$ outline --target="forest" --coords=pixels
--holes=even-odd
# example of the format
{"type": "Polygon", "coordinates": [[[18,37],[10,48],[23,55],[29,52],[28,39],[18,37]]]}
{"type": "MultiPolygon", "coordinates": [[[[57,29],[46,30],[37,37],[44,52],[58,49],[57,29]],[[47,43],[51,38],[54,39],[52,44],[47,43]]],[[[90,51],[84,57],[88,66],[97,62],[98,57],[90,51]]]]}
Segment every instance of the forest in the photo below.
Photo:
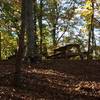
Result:
{"type": "Polygon", "coordinates": [[[0,0],[0,100],[99,100],[100,98],[100,0],[0,0]]]}

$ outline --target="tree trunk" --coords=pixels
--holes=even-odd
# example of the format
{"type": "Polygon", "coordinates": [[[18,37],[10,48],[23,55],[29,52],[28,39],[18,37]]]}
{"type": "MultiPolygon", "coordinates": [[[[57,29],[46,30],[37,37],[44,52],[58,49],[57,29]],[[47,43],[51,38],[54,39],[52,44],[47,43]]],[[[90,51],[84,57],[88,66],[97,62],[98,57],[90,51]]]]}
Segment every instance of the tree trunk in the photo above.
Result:
{"type": "MultiPolygon", "coordinates": [[[[2,60],[1,55],[1,49],[2,51],[1,44],[1,31],[0,33],[0,62],[2,60]]],[[[0,7],[2,7],[1,1],[0,3],[0,7]]],[[[2,10],[0,10],[0,11],[2,14],[2,10]]],[[[1,18],[1,14],[0,15],[1,18]]]]}
{"type": "Polygon", "coordinates": [[[0,34],[0,62],[2,60],[1,55],[1,31],[0,34]]]}
{"type": "Polygon", "coordinates": [[[40,12],[38,16],[39,16],[38,21],[39,19],[39,23],[40,35],[40,50],[41,60],[42,58],[42,52],[43,52],[42,48],[43,44],[42,43],[43,39],[42,26],[42,21],[43,9],[42,11],[43,5],[43,0],[40,0],[40,12]]]}
{"type": "Polygon", "coordinates": [[[53,15],[51,16],[53,16],[53,20],[54,20],[52,24],[53,27],[52,32],[52,36],[54,49],[57,45],[56,34],[56,26],[58,22],[58,8],[57,1],[54,0],[54,7],[52,9],[53,13],[52,11],[53,15]]]}
{"type": "Polygon", "coordinates": [[[94,33],[94,2],[92,2],[92,7],[93,11],[92,9],[93,13],[91,17],[91,23],[89,32],[89,36],[88,47],[88,59],[90,59],[90,52],[92,54],[91,58],[93,56],[93,52],[94,48],[96,45],[94,33]]]}
{"type": "Polygon", "coordinates": [[[24,46],[24,40],[25,26],[25,9],[26,11],[25,2],[26,4],[25,0],[22,0],[22,4],[21,7],[22,5],[21,14],[21,22],[22,20],[21,24],[21,28],[19,36],[19,40],[18,47],[19,45],[18,51],[16,57],[15,70],[15,74],[14,81],[15,79],[14,83],[14,86],[18,87],[19,85],[20,87],[20,73],[22,65],[22,62],[21,62],[23,54],[24,46]]]}
{"type": "Polygon", "coordinates": [[[90,29],[89,34],[88,38],[89,36],[88,41],[88,58],[87,56],[88,60],[90,58],[90,54],[91,44],[91,30],[90,29]]]}
{"type": "MultiPolygon", "coordinates": [[[[33,11],[32,4],[32,0],[26,0],[27,3],[26,8],[26,15],[27,13],[26,21],[27,19],[26,27],[26,31],[28,40],[27,43],[28,49],[27,53],[28,57],[35,57],[37,53],[37,51],[36,48],[37,50],[36,43],[36,24],[33,23],[36,23],[36,19],[34,16],[34,21],[33,18],[32,9],[33,11]]],[[[35,16],[35,14],[33,15],[35,16]]],[[[35,1],[36,0],[34,0],[34,1],[35,1]]],[[[35,5],[35,4],[34,3],[34,5],[35,5]]]]}
{"type": "Polygon", "coordinates": [[[96,48],[96,43],[94,31],[94,2],[92,2],[93,15],[92,16],[92,21],[91,25],[92,25],[91,29],[92,35],[92,55],[95,50],[96,48]]]}
{"type": "Polygon", "coordinates": [[[53,43],[54,49],[56,46],[56,25],[54,23],[52,33],[53,43]]]}

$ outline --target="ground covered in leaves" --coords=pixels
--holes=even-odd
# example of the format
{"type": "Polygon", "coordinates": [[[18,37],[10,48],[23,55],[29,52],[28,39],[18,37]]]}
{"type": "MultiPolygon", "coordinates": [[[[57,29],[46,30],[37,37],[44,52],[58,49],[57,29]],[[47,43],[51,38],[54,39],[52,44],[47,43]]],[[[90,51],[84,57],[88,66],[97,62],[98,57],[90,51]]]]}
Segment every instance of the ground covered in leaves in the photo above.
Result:
{"type": "Polygon", "coordinates": [[[2,62],[0,62],[0,100],[100,100],[100,61],[68,61],[61,59],[57,60],[50,60],[42,62],[43,63],[33,64],[29,65],[23,64],[23,67],[21,69],[20,86],[22,87],[17,88],[13,87],[14,77],[14,71],[15,67],[14,63],[2,62]]]}

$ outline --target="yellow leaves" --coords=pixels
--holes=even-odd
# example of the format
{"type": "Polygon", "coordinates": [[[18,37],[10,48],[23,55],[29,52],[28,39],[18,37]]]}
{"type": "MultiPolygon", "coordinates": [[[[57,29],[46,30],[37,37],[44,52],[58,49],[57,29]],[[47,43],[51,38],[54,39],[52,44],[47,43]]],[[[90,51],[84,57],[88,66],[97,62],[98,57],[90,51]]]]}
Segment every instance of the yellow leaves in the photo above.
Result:
{"type": "Polygon", "coordinates": [[[86,3],[86,4],[85,8],[89,9],[93,8],[91,7],[92,3],[90,0],[87,0],[86,3]]]}
{"type": "Polygon", "coordinates": [[[84,9],[81,14],[81,17],[82,15],[85,19],[85,20],[88,24],[89,26],[91,23],[91,16],[93,15],[93,11],[86,9],[84,9]]]}
{"type": "Polygon", "coordinates": [[[87,22],[87,25],[90,25],[91,23],[91,19],[94,12],[93,10],[92,3],[93,0],[86,0],[85,5],[83,8],[82,13],[81,11],[81,16],[83,16],[84,17],[86,22],[87,22]]]}
{"type": "Polygon", "coordinates": [[[83,8],[83,10],[81,14],[82,16],[87,17],[87,16],[91,17],[93,13],[93,9],[91,5],[92,5],[92,4],[91,0],[87,0],[86,3],[86,4],[83,8]]]}
{"type": "Polygon", "coordinates": [[[99,0],[87,0],[85,1],[89,3],[90,2],[96,3],[95,2],[99,0]]]}
{"type": "Polygon", "coordinates": [[[87,9],[83,9],[83,12],[82,10],[81,16],[88,17],[86,16],[90,16],[94,13],[92,11],[87,9]]]}

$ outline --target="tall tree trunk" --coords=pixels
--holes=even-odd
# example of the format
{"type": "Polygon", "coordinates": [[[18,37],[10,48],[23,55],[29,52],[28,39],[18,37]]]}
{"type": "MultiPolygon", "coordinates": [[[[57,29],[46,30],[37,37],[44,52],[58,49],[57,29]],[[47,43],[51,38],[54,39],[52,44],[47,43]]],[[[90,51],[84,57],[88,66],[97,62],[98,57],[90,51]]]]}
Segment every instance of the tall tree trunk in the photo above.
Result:
{"type": "Polygon", "coordinates": [[[16,62],[15,66],[16,64],[15,69],[15,75],[14,79],[15,79],[14,85],[16,86],[20,86],[20,74],[22,63],[21,61],[22,59],[24,47],[24,40],[25,26],[25,11],[26,9],[25,2],[26,4],[25,0],[22,0],[22,3],[21,8],[22,6],[21,13],[21,22],[22,20],[21,24],[21,28],[19,36],[19,40],[18,47],[19,45],[18,51],[16,57],[16,62]]]}
{"type": "Polygon", "coordinates": [[[90,59],[90,52],[93,56],[93,52],[94,48],[96,45],[94,33],[94,2],[92,2],[92,11],[93,13],[91,17],[91,23],[89,32],[89,36],[88,47],[88,59],[90,59]]]}
{"type": "Polygon", "coordinates": [[[88,60],[90,58],[90,54],[91,44],[91,30],[90,29],[89,34],[88,38],[89,36],[88,41],[88,60]]]}
{"type": "Polygon", "coordinates": [[[94,2],[92,2],[92,6],[93,12],[92,17],[92,21],[91,25],[92,25],[91,29],[92,35],[92,54],[93,54],[96,48],[96,43],[94,31],[94,2]]]}
{"type": "Polygon", "coordinates": [[[0,34],[0,62],[2,60],[1,55],[1,31],[0,34]]]}
{"type": "Polygon", "coordinates": [[[37,56],[38,52],[37,51],[36,38],[37,38],[36,35],[36,8],[35,8],[36,7],[32,8],[32,4],[34,4],[35,7],[36,5],[36,0],[34,0],[34,2],[31,1],[33,0],[26,0],[27,4],[26,9],[27,7],[26,15],[27,13],[27,19],[26,17],[27,22],[26,27],[26,31],[28,40],[27,44],[28,42],[28,52],[27,53],[28,57],[32,57],[33,58],[37,56]],[[34,8],[34,20],[33,21],[33,16],[32,12],[34,8]]]}
{"type": "Polygon", "coordinates": [[[33,16],[32,16],[34,20],[33,21],[33,28],[34,40],[34,48],[35,46],[34,50],[35,48],[34,54],[35,52],[36,56],[40,56],[37,54],[39,54],[39,50],[37,49],[39,49],[37,43],[38,39],[37,34],[37,24],[36,26],[37,18],[37,0],[33,0],[33,16]]]}
{"type": "Polygon", "coordinates": [[[54,49],[56,46],[56,25],[54,23],[52,33],[53,43],[54,49]]]}
{"type": "Polygon", "coordinates": [[[40,0],[40,8],[39,19],[38,18],[39,22],[40,35],[40,50],[41,60],[42,58],[42,51],[43,53],[42,48],[43,44],[42,43],[43,39],[42,26],[42,22],[43,10],[42,11],[43,7],[43,0],[40,0]]]}
{"type": "Polygon", "coordinates": [[[54,19],[54,22],[52,24],[53,27],[52,32],[53,43],[54,49],[57,45],[56,34],[56,26],[58,22],[58,14],[59,16],[58,11],[58,7],[57,2],[58,1],[54,0],[54,7],[52,9],[53,13],[52,11],[53,15],[52,15],[54,19]]]}
{"type": "MultiPolygon", "coordinates": [[[[0,62],[2,60],[1,55],[1,49],[2,51],[1,44],[1,31],[0,33],[0,62]]],[[[1,15],[0,13],[0,17],[1,17],[2,11],[0,8],[1,15]]],[[[2,9],[2,5],[0,1],[0,6],[2,9]]]]}

